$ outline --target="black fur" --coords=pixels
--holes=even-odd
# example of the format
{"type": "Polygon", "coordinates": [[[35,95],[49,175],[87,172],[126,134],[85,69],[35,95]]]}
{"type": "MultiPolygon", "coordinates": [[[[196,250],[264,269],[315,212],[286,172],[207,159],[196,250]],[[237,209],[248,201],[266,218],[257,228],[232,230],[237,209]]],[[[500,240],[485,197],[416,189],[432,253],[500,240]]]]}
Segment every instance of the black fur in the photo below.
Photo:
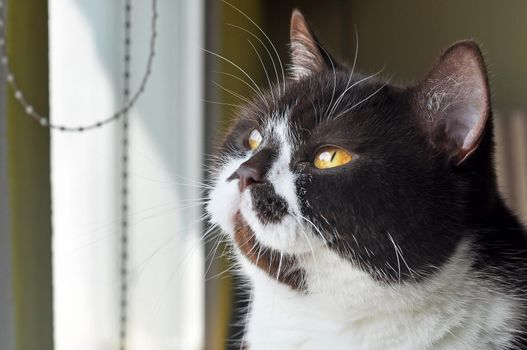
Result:
{"type": "Polygon", "coordinates": [[[263,184],[259,184],[251,187],[251,194],[253,201],[254,208],[258,217],[264,224],[273,223],[278,223],[287,215],[288,211],[287,201],[275,192],[273,187],[268,182],[263,184]]]}

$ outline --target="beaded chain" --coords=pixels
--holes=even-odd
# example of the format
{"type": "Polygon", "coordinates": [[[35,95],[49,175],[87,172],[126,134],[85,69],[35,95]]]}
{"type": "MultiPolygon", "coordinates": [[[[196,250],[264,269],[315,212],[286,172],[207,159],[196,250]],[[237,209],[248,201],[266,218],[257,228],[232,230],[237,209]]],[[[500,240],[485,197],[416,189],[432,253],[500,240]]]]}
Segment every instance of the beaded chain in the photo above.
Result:
{"type": "MultiPolygon", "coordinates": [[[[126,350],[128,307],[128,211],[128,136],[128,121],[128,109],[123,111],[121,129],[121,231],[120,282],[120,292],[119,345],[119,350],[126,350]]],[[[130,68],[131,56],[130,52],[131,34],[131,0],[125,0],[124,37],[124,43],[123,102],[126,107],[130,102],[130,68]]]]}
{"type": "MultiPolygon", "coordinates": [[[[7,50],[6,21],[6,17],[5,0],[0,0],[0,64],[4,67],[5,73],[5,79],[10,86],[16,100],[19,102],[26,114],[32,118],[44,127],[57,130],[71,132],[81,132],[101,127],[118,119],[128,112],[134,105],[144,91],[152,71],[153,62],[155,53],[155,46],[157,34],[157,21],[158,17],[157,6],[157,0],[152,0],[151,9],[152,13],[151,22],[151,31],[149,49],[149,54],[145,70],[138,89],[132,94],[130,94],[131,98],[127,99],[122,107],[107,118],[85,125],[79,125],[75,126],[69,125],[52,124],[48,116],[44,116],[37,112],[33,106],[26,98],[23,92],[17,83],[16,78],[10,67],[7,50]]],[[[125,64],[130,57],[125,55],[125,64]]],[[[128,45],[130,39],[128,37],[128,45]]]]}

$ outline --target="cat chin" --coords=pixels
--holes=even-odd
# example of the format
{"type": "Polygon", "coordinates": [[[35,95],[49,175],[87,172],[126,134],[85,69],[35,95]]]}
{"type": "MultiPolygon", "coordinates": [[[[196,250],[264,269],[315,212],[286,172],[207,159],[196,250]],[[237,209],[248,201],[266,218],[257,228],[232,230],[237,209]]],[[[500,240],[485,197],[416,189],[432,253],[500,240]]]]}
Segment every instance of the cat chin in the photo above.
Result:
{"type": "Polygon", "coordinates": [[[252,198],[249,191],[245,191],[241,196],[240,207],[240,213],[246,223],[252,230],[257,241],[264,246],[285,254],[297,255],[311,253],[313,249],[318,248],[323,243],[315,236],[311,230],[303,226],[293,215],[289,214],[285,215],[279,223],[263,223],[257,216],[252,203],[252,198]]]}

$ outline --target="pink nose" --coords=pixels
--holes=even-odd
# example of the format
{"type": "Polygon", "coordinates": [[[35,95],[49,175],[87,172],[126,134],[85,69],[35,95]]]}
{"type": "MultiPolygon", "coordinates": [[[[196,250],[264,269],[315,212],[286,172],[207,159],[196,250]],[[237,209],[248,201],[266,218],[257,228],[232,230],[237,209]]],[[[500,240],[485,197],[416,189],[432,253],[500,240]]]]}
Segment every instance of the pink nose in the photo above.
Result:
{"type": "Polygon", "coordinates": [[[272,149],[264,148],[258,152],[248,160],[241,164],[237,170],[226,180],[231,181],[235,179],[239,179],[239,190],[242,192],[251,185],[257,183],[262,183],[267,181],[266,178],[267,173],[276,154],[272,149]]]}
{"type": "Polygon", "coordinates": [[[257,168],[253,167],[246,162],[241,165],[236,172],[237,177],[239,180],[239,187],[241,193],[249,186],[254,183],[263,182],[263,176],[262,172],[257,168]]]}

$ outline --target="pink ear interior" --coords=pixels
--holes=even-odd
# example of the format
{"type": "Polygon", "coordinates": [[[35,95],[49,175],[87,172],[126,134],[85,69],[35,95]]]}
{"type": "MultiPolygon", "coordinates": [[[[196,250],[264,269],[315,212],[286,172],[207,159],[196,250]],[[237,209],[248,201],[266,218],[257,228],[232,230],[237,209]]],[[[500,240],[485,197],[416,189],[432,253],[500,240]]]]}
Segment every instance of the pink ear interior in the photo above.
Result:
{"type": "Polygon", "coordinates": [[[417,86],[416,97],[420,111],[426,119],[425,123],[433,144],[439,149],[449,152],[454,158],[456,164],[460,164],[472,154],[479,144],[489,117],[489,91],[487,77],[484,62],[478,46],[472,42],[465,41],[456,43],[445,52],[424,80],[417,86]]]}
{"type": "Polygon", "coordinates": [[[290,37],[292,66],[292,72],[293,78],[298,79],[304,76],[307,76],[322,69],[324,61],[315,39],[309,26],[301,12],[297,10],[294,10],[291,18],[290,37]]]}

